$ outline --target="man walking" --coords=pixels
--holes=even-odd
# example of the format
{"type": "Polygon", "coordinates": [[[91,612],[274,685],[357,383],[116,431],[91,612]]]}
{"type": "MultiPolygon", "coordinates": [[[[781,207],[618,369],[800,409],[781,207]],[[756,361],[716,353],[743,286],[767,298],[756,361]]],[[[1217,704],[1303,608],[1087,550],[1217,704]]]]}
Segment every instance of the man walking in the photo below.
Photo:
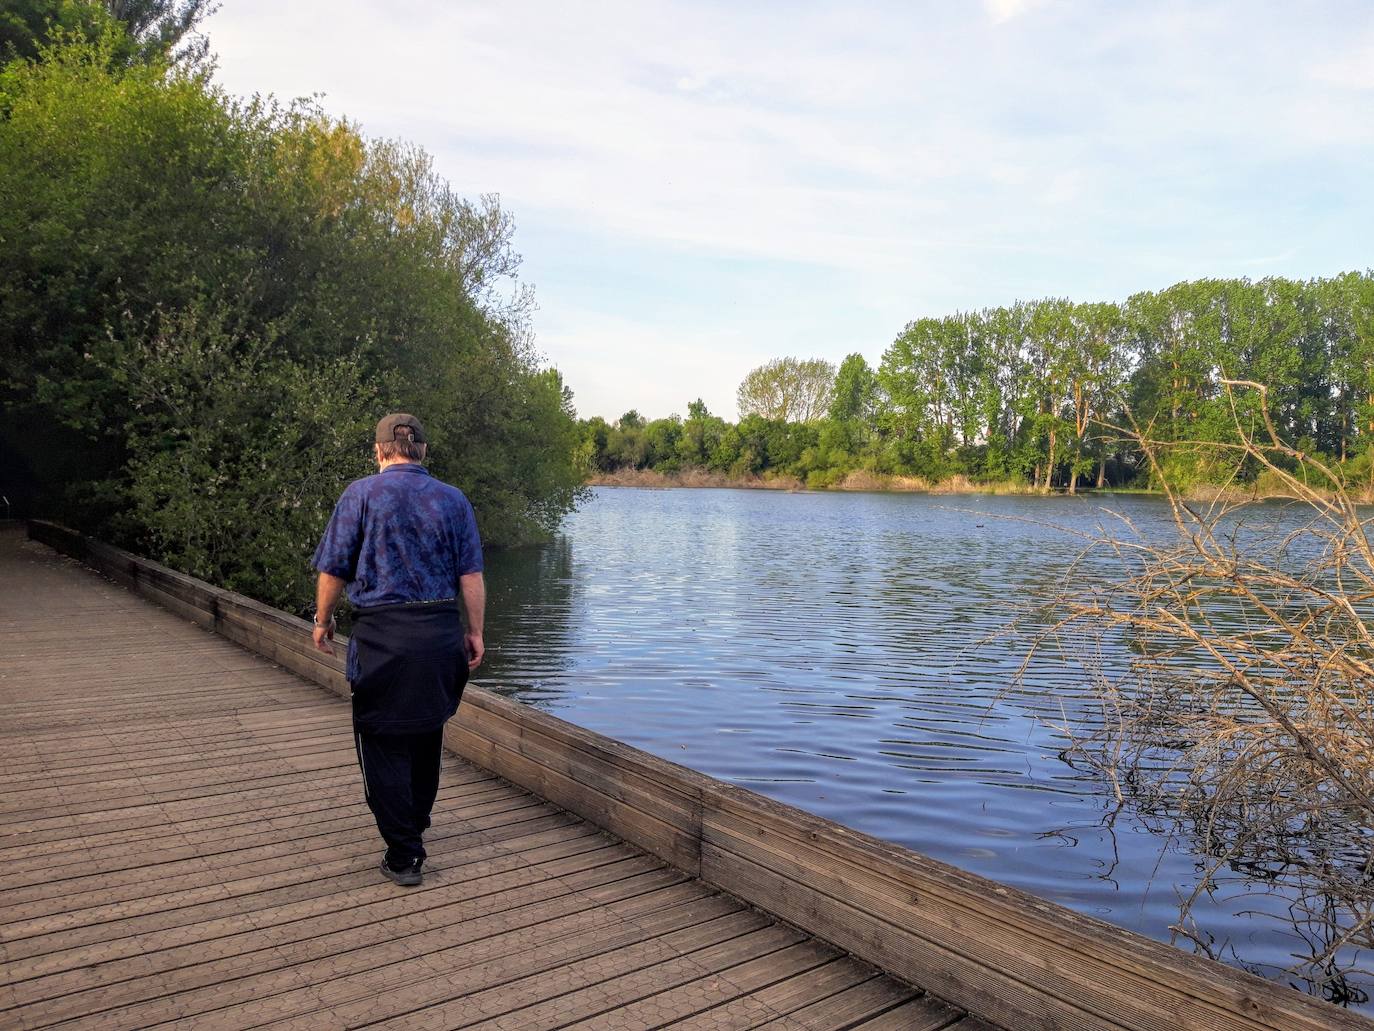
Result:
{"type": "Polygon", "coordinates": [[[428,451],[424,429],[415,416],[395,412],[377,423],[375,453],[380,472],[349,484],[339,499],[312,561],[318,575],[314,647],[333,655],[334,610],[345,587],[355,615],[345,668],[351,688],[355,740],[367,801],[387,846],[380,872],[400,886],[419,886],[426,854],[422,840],[438,790],[443,725],[456,711],[469,673],[482,662],[485,592],[481,546],[471,505],[461,491],[432,477],[421,463],[428,451]]]}

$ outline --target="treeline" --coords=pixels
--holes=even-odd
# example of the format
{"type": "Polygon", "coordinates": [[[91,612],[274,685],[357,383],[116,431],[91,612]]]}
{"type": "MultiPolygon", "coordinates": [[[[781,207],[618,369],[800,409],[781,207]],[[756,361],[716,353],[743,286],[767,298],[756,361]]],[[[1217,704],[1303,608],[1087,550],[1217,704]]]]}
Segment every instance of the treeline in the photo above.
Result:
{"type": "MultiPolygon", "coordinates": [[[[489,543],[514,543],[547,534],[574,502],[584,475],[571,397],[555,371],[541,368],[531,344],[528,292],[518,283],[512,219],[492,196],[470,201],[455,195],[416,146],[368,139],[316,106],[227,97],[165,23],[155,21],[137,38],[102,5],[65,0],[48,5],[62,17],[30,18],[49,37],[6,45],[0,83],[0,488],[25,514],[51,514],[204,578],[292,608],[309,603],[309,555],[344,483],[371,470],[371,431],[380,414],[397,408],[422,414],[431,438],[431,468],[470,493],[489,543]]],[[[150,4],[174,15],[198,5],[150,4]]]]}
{"type": "MultiPolygon", "coordinates": [[[[909,322],[874,369],[858,354],[848,356],[826,383],[822,418],[791,420],[767,399],[794,398],[814,386],[818,363],[784,359],[752,371],[740,388],[741,421],[730,423],[693,402],[686,416],[648,421],[632,411],[612,425],[596,417],[581,424],[595,470],[652,469],[668,473],[697,467],[736,477],[792,476],[813,487],[832,486],[860,473],[938,481],[961,476],[978,483],[1008,483],[1041,490],[1151,483],[1137,449],[1113,427],[1138,426],[1150,440],[1228,444],[1263,427],[1257,391],[1228,387],[1227,380],[1252,380],[1267,386],[1268,411],[1281,438],[1303,453],[1325,455],[1352,476],[1370,477],[1374,438],[1374,273],[1350,273],[1329,279],[1202,280],[1133,295],[1122,304],[1050,299],[909,322]]],[[[1166,474],[1177,486],[1253,480],[1259,470],[1230,448],[1169,448],[1166,474]]]]}

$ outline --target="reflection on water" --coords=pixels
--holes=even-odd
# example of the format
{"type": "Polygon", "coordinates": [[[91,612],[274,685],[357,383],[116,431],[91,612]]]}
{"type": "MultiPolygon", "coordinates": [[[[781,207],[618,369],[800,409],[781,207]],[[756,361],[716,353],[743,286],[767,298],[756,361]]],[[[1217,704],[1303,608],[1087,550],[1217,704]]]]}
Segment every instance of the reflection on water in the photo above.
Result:
{"type": "MultiPolygon", "coordinates": [[[[488,663],[480,684],[680,763],[1163,940],[1177,916],[1178,887],[1191,888],[1201,858],[1163,824],[1113,809],[1114,802],[1098,777],[1072,768],[1059,757],[1067,742],[1053,725],[1090,717],[1095,710],[1084,669],[1039,660],[1012,686],[1026,645],[998,634],[1020,604],[1064,576],[1085,543],[1056,526],[1093,533],[1109,510],[1126,514],[1145,535],[1170,532],[1169,508],[1158,499],[781,493],[764,491],[599,489],[552,546],[495,554],[489,560],[488,663]]],[[[1246,917],[1266,889],[1208,901],[1194,911],[1199,923],[1254,970],[1277,972],[1303,944],[1273,922],[1246,917]]],[[[1073,570],[1076,577],[1098,575],[1104,556],[1073,570]]],[[[1123,654],[1082,659],[1120,666],[1123,654]]]]}
{"type": "Polygon", "coordinates": [[[480,674],[483,686],[499,694],[518,697],[520,701],[552,708],[555,703],[571,695],[572,672],[577,662],[576,645],[571,634],[571,612],[574,587],[571,538],[564,536],[543,547],[509,550],[487,558],[488,612],[486,662],[480,674]]]}

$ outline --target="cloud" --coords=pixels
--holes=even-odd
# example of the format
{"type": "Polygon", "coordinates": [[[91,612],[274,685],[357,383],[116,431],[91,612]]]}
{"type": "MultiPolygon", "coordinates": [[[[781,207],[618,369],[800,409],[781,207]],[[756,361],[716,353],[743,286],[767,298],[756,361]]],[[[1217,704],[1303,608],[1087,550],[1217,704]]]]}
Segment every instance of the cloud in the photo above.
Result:
{"type": "Polygon", "coordinates": [[[1043,0],[984,0],[984,6],[994,24],[999,24],[1009,21],[1026,13],[1032,9],[1043,5],[1043,0]]]}
{"type": "Polygon", "coordinates": [[[1358,90],[1374,90],[1374,42],[1367,42],[1339,56],[1329,58],[1311,68],[1311,73],[1315,79],[1358,90]]]}
{"type": "Polygon", "coordinates": [[[603,345],[620,358],[650,349],[682,394],[733,397],[731,353],[747,363],[797,352],[835,359],[856,348],[875,358],[908,318],[1044,294],[1109,297],[1195,275],[1242,274],[1256,255],[1295,254],[1292,273],[1310,275],[1364,252],[1359,226],[1371,220],[1363,173],[1374,154],[1374,123],[1366,115],[1374,8],[1336,3],[1320,17],[1286,6],[1243,3],[1112,5],[995,0],[982,8],[957,4],[751,5],[661,0],[532,5],[234,0],[206,28],[221,59],[221,81],[234,93],[268,90],[286,97],[324,91],[326,108],[360,119],[368,132],[418,141],[462,194],[496,191],[515,214],[541,300],[540,341],[579,393],[623,391],[607,410],[653,407],[632,392],[653,390],[654,377],[594,356],[603,345]],[[747,300],[732,277],[742,264],[771,270],[747,300]],[[602,285],[577,272],[591,264],[604,272],[602,285]]]}
{"type": "Polygon", "coordinates": [[[705,400],[710,411],[732,420],[736,417],[734,392],[747,371],[773,356],[754,353],[757,342],[749,326],[717,324],[694,328],[675,327],[649,319],[622,318],[602,312],[570,309],[560,315],[560,325],[543,331],[541,344],[559,355],[559,368],[575,392],[574,402],[580,415],[587,417],[598,414],[611,421],[632,407],[651,417],[685,413],[688,402],[699,397],[705,400]],[[700,375],[703,368],[711,369],[710,377],[700,375]],[[606,369],[615,369],[613,378],[606,375],[606,369]]]}

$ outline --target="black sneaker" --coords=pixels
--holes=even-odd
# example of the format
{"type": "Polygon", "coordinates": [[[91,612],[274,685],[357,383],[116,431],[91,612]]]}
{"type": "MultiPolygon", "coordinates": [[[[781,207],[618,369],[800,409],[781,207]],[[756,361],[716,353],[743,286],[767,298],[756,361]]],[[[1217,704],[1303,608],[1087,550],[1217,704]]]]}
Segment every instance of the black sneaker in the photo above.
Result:
{"type": "Polygon", "coordinates": [[[421,869],[423,860],[415,859],[399,870],[392,868],[384,857],[380,866],[381,873],[399,886],[419,886],[422,882],[422,876],[421,869]]]}

